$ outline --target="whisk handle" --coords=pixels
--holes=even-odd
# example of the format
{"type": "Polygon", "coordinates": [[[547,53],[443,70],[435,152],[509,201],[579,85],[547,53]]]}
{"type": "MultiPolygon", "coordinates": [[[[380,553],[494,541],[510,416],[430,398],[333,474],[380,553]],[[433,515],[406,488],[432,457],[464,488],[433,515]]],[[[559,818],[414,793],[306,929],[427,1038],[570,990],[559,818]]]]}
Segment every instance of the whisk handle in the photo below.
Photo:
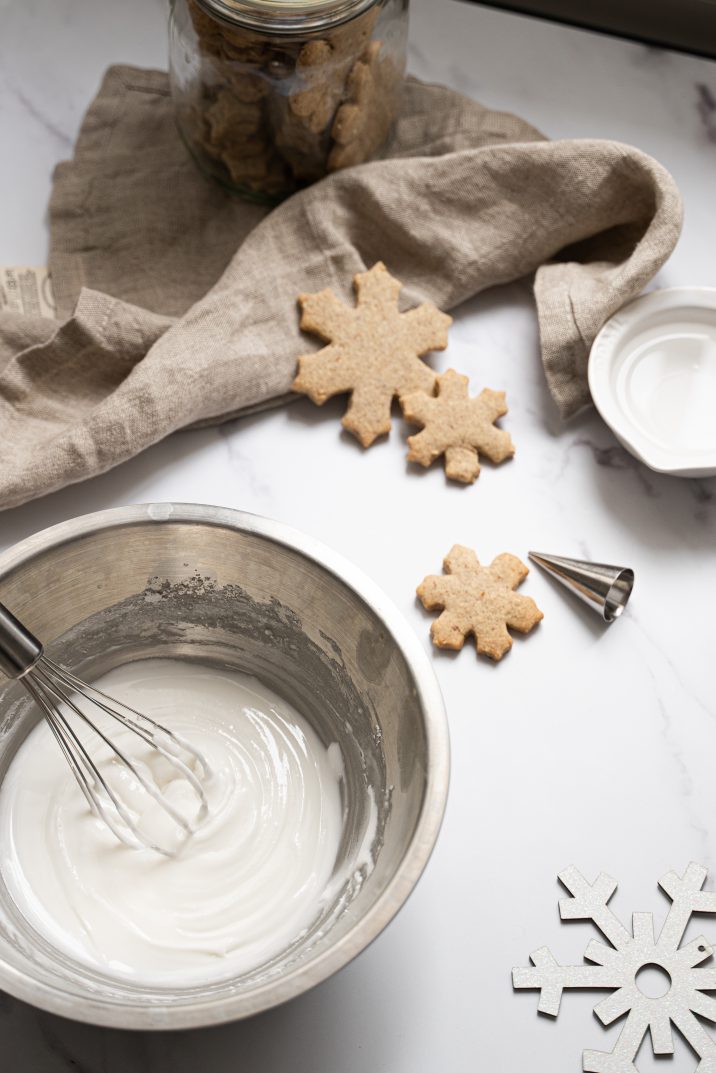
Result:
{"type": "Polygon", "coordinates": [[[0,671],[11,678],[19,678],[32,668],[43,653],[43,646],[15,617],[4,605],[0,602],[0,671]]]}

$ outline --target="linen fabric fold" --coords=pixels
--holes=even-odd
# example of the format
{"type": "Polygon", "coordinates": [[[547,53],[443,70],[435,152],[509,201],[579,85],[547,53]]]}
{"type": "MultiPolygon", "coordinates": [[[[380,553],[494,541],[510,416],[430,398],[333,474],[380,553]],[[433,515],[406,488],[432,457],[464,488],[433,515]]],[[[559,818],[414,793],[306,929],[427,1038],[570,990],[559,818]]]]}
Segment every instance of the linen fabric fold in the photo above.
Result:
{"type": "Polygon", "coordinates": [[[403,284],[405,306],[429,299],[448,311],[483,289],[533,274],[542,359],[549,389],[563,417],[589,403],[586,373],[590,345],[605,319],[642,289],[671,253],[681,230],[681,200],[674,181],[662,166],[634,147],[600,140],[548,141],[524,120],[482,106],[450,90],[409,79],[394,136],[384,159],[333,174],[270,211],[233,195],[201,176],[177,136],[165,73],[118,66],[109,70],[82,126],[73,160],[57,167],[50,207],[50,264],[59,321],[0,314],[0,508],[8,508],[105,471],[181,428],[213,423],[287,401],[299,354],[315,346],[299,332],[296,296],[330,287],[350,303],[352,277],[381,259],[403,284]]]}

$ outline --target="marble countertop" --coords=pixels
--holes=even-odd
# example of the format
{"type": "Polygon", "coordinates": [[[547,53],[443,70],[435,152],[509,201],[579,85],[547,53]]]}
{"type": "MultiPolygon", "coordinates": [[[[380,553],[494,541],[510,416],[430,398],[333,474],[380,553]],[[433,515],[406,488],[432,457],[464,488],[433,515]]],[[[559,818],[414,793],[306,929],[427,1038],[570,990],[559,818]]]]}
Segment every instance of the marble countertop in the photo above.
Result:
{"type": "MultiPolygon", "coordinates": [[[[436,359],[507,393],[517,458],[502,468],[486,466],[474,488],[449,486],[438,466],[423,475],[407,471],[399,431],[366,454],[338,431],[339,403],[318,411],[307,402],[215,429],[177,435],[102,477],[1,515],[0,549],[62,519],[105,507],[152,500],[211,502],[275,517],[316,536],[359,565],[387,591],[429,648],[429,617],[414,600],[414,587],[456,541],[471,545],[486,559],[506,549],[524,557],[529,548],[626,564],[636,570],[635,594],[624,619],[609,629],[535,569],[522,587],[546,612],[542,626],[494,668],[468,648],[458,655],[430,652],[447,703],[453,745],[452,793],[437,850],[415,894],[384,935],[349,968],[301,999],[249,1022],[185,1034],[156,1035],[113,1032],[61,1020],[0,997],[0,1050],[3,1067],[16,1073],[235,1073],[503,1073],[578,1073],[582,1048],[611,1049],[617,1034],[591,1016],[592,996],[568,995],[557,1021],[537,1016],[535,993],[512,993],[509,971],[546,943],[561,961],[580,961],[591,926],[559,926],[557,873],[573,862],[592,880],[602,869],[620,880],[613,906],[627,923],[633,909],[665,912],[656,879],[695,860],[716,871],[716,698],[712,671],[716,521],[716,480],[686,480],[655,475],[623,451],[593,411],[563,425],[548,395],[539,361],[536,320],[527,282],[489,291],[459,310],[449,350],[436,359]]],[[[517,111],[552,137],[595,136],[631,141],[671,169],[685,197],[684,237],[654,285],[714,284],[716,144],[716,64],[450,0],[413,0],[411,71],[452,86],[494,107],[517,111]]],[[[156,0],[96,4],[89,0],[0,0],[2,262],[41,265],[47,255],[45,215],[53,165],[69,155],[84,108],[110,61],[165,67],[165,2],[156,0]]],[[[657,1062],[645,1045],[638,1069],[687,1073],[697,1061],[679,1040],[675,1059],[657,1062]]],[[[716,940],[716,920],[701,927],[716,940]]]]}

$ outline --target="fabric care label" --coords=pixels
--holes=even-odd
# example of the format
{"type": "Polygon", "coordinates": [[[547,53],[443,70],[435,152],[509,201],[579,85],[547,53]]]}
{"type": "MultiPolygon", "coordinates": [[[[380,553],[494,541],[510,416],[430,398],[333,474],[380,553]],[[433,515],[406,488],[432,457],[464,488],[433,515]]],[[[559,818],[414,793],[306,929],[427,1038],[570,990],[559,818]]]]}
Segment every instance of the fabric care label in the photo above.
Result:
{"type": "Polygon", "coordinates": [[[46,267],[0,267],[0,313],[8,312],[52,318],[56,317],[56,309],[50,276],[46,267]]]}

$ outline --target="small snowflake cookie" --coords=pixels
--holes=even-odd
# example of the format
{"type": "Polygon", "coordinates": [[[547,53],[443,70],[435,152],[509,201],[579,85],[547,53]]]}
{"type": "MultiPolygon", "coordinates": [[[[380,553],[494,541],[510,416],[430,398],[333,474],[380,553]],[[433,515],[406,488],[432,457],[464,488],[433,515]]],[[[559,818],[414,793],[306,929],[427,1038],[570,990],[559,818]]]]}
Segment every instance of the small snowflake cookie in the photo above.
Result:
{"type": "Polygon", "coordinates": [[[480,564],[473,550],[456,544],[444,560],[444,575],[426,577],[417,589],[417,595],[428,610],[442,609],[442,613],[433,623],[431,633],[433,641],[438,647],[460,650],[469,634],[474,635],[478,652],[498,662],[513,644],[508,627],[526,634],[543,618],[543,614],[532,599],[513,592],[530,571],[516,556],[506,553],[497,556],[488,568],[480,564]]]}
{"type": "Polygon", "coordinates": [[[451,369],[437,377],[437,396],[432,396],[420,391],[400,397],[404,417],[409,423],[423,425],[423,431],[408,438],[409,452],[407,458],[426,467],[442,454],[445,458],[445,470],[448,477],[466,484],[474,482],[480,473],[479,452],[496,464],[514,456],[514,446],[509,433],[496,427],[494,422],[507,412],[504,392],[485,389],[476,398],[470,398],[468,391],[468,378],[451,369]]]}
{"type": "Polygon", "coordinates": [[[357,299],[355,308],[348,307],[329,290],[298,296],[302,312],[301,329],[318,336],[329,344],[318,351],[298,358],[298,372],[292,386],[294,391],[306,394],[319,406],[337,394],[351,393],[351,398],[342,423],[366,448],[391,428],[391,404],[395,397],[418,391],[433,392],[437,375],[420,358],[427,352],[446,349],[452,319],[428,302],[402,314],[397,302],[402,284],[390,275],[383,263],[379,262],[368,271],[355,276],[354,283],[357,299]]]}

